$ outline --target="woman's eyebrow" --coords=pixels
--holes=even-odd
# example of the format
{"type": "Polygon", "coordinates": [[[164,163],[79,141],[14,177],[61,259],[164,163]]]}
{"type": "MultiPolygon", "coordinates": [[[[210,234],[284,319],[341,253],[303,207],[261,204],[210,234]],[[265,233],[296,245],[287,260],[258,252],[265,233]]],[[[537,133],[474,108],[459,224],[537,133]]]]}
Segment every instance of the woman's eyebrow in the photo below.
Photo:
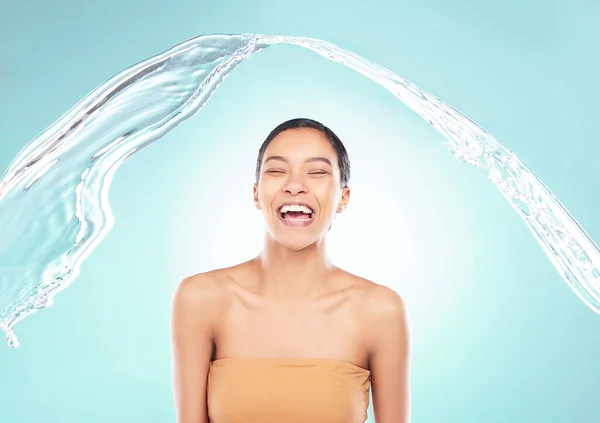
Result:
{"type": "Polygon", "coordinates": [[[264,161],[265,164],[270,161],[272,160],[276,160],[286,162],[284,163],[289,163],[289,160],[282,156],[269,156],[271,157],[267,157],[264,161]]]}
{"type": "Polygon", "coordinates": [[[324,157],[312,157],[307,159],[304,161],[308,163],[311,162],[323,162],[327,164],[332,167],[332,162],[328,159],[324,157]]]}

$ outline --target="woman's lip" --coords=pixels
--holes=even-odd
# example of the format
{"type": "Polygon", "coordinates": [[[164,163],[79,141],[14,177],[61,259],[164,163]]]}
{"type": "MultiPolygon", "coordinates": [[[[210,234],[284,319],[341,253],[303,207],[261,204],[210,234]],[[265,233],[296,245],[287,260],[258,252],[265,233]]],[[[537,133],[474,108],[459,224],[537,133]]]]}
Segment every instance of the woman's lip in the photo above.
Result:
{"type": "Polygon", "coordinates": [[[310,218],[308,219],[284,219],[278,211],[278,217],[284,226],[289,227],[296,227],[300,228],[309,226],[313,223],[315,215],[313,211],[310,218]]]}

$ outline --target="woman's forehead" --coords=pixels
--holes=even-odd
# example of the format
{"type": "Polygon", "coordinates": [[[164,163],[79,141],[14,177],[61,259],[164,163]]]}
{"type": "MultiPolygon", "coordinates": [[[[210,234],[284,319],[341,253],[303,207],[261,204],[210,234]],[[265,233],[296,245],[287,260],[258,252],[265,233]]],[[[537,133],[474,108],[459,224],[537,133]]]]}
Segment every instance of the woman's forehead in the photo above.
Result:
{"type": "Polygon", "coordinates": [[[325,134],[312,128],[299,128],[295,129],[290,129],[282,132],[275,137],[268,146],[265,151],[265,159],[269,156],[274,155],[286,157],[293,159],[294,157],[315,156],[315,155],[328,157],[332,160],[336,158],[336,154],[325,134]]]}

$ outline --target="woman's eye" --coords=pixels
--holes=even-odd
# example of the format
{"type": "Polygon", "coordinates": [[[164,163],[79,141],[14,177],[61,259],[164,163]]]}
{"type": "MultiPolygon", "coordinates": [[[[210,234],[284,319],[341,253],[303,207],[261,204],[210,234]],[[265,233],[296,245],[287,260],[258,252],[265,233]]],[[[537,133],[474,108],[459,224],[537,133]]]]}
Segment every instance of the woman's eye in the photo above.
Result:
{"type": "Polygon", "coordinates": [[[327,172],[322,170],[317,170],[319,171],[313,171],[309,172],[309,174],[314,175],[320,175],[327,174],[327,172]]]}
{"type": "Polygon", "coordinates": [[[273,169],[268,169],[270,170],[266,170],[266,173],[285,173],[281,170],[273,169]]]}

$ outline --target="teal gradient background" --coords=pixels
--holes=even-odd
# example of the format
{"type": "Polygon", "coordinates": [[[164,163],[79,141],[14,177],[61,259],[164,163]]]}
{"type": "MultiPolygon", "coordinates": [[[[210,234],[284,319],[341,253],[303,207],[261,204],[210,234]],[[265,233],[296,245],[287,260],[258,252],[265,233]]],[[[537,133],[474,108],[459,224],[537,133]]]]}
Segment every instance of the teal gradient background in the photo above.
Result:
{"type": "MultiPolygon", "coordinates": [[[[347,143],[353,165],[353,202],[332,231],[332,255],[342,266],[397,289],[408,298],[413,330],[412,388],[413,423],[600,422],[596,388],[600,375],[600,316],[585,307],[564,283],[525,225],[480,171],[456,161],[441,144],[442,137],[381,87],[350,70],[295,46],[273,46],[247,60],[227,78],[201,112],[126,162],[117,173],[109,196],[117,224],[82,266],[81,274],[71,287],[57,296],[55,305],[20,322],[15,329],[22,346],[15,350],[0,344],[0,402],[3,422],[174,422],[170,371],[169,310],[172,291],[183,276],[249,258],[260,246],[260,218],[246,232],[244,215],[250,214],[254,157],[263,138],[278,122],[302,115],[327,123],[347,143]],[[246,249],[230,250],[243,239],[246,249]]],[[[199,34],[246,32],[309,36],[329,41],[383,65],[428,90],[479,123],[513,151],[543,180],[594,240],[600,241],[597,112],[600,66],[600,3],[590,0],[566,2],[530,1],[375,1],[367,5],[338,1],[177,2],[124,0],[93,3],[37,0],[24,4],[0,0],[0,168],[4,170],[21,148],[94,88],[123,69],[199,34]]]]}

